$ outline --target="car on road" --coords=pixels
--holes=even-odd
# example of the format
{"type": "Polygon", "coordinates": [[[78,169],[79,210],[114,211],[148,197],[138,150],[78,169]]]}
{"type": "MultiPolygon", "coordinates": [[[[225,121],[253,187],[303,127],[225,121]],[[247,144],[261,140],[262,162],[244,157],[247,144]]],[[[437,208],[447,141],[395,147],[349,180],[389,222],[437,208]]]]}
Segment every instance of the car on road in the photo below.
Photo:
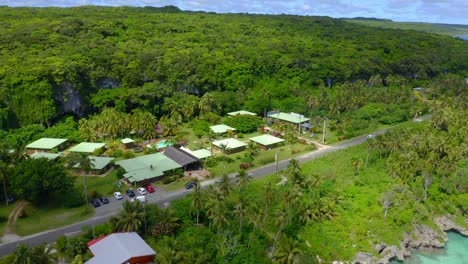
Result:
{"type": "Polygon", "coordinates": [[[102,204],[108,204],[109,202],[108,198],[104,197],[100,197],[99,199],[102,204]]]}
{"type": "Polygon", "coordinates": [[[368,139],[375,138],[375,135],[373,134],[369,134],[369,136],[368,134],[366,138],[368,139]]]}
{"type": "Polygon", "coordinates": [[[118,200],[124,199],[123,198],[123,197],[121,193],[119,192],[114,192],[114,197],[118,200]]]}
{"type": "Polygon", "coordinates": [[[94,208],[96,208],[100,206],[100,204],[98,200],[99,199],[94,199],[91,201],[91,205],[92,204],[94,208]]]}
{"type": "Polygon", "coordinates": [[[137,196],[133,198],[130,200],[131,202],[138,201],[141,203],[145,203],[146,202],[146,198],[143,194],[142,196],[137,196]]]}
{"type": "Polygon", "coordinates": [[[146,189],[142,187],[138,188],[137,190],[140,194],[145,195],[148,193],[146,189]]]}
{"type": "Polygon", "coordinates": [[[156,191],[155,190],[153,186],[152,185],[148,185],[147,187],[146,185],[146,189],[148,193],[152,193],[156,191]]]}
{"type": "Polygon", "coordinates": [[[133,189],[128,189],[126,192],[126,194],[130,197],[135,197],[135,191],[134,193],[133,189]]]}
{"type": "Polygon", "coordinates": [[[193,181],[188,183],[185,185],[186,190],[187,189],[188,191],[188,189],[192,189],[193,187],[197,186],[197,183],[193,181]]]}

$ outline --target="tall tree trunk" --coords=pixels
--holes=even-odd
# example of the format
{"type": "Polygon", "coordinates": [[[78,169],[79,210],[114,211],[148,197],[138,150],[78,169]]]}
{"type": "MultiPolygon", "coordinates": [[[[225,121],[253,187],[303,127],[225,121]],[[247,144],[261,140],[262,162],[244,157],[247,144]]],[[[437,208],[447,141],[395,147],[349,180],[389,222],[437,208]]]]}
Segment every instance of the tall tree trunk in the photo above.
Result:
{"type": "Polygon", "coordinates": [[[283,225],[283,223],[282,223],[275,237],[274,243],[273,244],[272,255],[274,255],[275,251],[275,247],[280,235],[282,231],[283,225]]]}
{"type": "Polygon", "coordinates": [[[6,181],[4,177],[3,179],[3,187],[5,199],[5,200],[7,207],[9,203],[8,202],[6,188],[6,181]]]}
{"type": "Polygon", "coordinates": [[[197,226],[199,223],[199,209],[197,209],[197,226]]]}

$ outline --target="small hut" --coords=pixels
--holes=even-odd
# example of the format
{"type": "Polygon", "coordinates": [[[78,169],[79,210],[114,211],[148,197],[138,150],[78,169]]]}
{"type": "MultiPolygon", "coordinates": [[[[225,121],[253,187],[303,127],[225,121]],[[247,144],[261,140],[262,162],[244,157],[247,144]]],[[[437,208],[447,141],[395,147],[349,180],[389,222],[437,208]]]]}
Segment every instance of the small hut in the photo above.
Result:
{"type": "Polygon", "coordinates": [[[128,150],[128,149],[132,149],[136,147],[135,142],[133,139],[129,138],[125,138],[121,140],[121,142],[123,149],[128,150]]]}

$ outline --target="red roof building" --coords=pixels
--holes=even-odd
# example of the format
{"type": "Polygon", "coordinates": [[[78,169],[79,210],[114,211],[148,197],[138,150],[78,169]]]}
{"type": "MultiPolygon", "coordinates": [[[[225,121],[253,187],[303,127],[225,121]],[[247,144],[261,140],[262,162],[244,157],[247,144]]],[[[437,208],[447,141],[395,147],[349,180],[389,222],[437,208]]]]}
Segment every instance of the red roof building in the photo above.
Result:
{"type": "Polygon", "coordinates": [[[106,236],[98,238],[87,243],[88,247],[94,256],[84,264],[151,264],[156,253],[136,232],[131,232],[129,233],[116,233],[106,236]]]}

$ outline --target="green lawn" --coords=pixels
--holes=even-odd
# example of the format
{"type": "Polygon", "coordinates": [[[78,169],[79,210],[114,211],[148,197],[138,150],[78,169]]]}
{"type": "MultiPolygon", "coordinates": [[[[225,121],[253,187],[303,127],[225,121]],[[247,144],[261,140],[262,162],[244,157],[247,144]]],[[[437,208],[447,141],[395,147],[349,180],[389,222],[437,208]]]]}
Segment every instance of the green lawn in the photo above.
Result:
{"type": "Polygon", "coordinates": [[[0,234],[3,234],[5,230],[6,225],[8,221],[8,216],[9,218],[10,213],[15,207],[15,203],[14,203],[7,206],[4,204],[3,203],[0,207],[0,234]]]}
{"type": "MultiPolygon", "coordinates": [[[[112,195],[114,191],[117,191],[117,188],[114,183],[118,181],[116,175],[117,171],[118,170],[114,169],[104,177],[92,176],[88,176],[87,179],[88,193],[90,194],[94,191],[102,195],[107,196],[112,195]]],[[[84,180],[82,175],[78,176],[75,184],[79,189],[83,189],[84,180]]]]}
{"type": "Polygon", "coordinates": [[[94,214],[94,210],[92,209],[87,213],[85,213],[85,207],[83,206],[75,208],[59,208],[51,206],[52,205],[41,207],[34,207],[29,205],[25,208],[26,216],[22,218],[18,218],[13,230],[17,235],[22,236],[30,235],[36,233],[46,230],[54,229],[84,220],[90,217],[94,214]]]}

